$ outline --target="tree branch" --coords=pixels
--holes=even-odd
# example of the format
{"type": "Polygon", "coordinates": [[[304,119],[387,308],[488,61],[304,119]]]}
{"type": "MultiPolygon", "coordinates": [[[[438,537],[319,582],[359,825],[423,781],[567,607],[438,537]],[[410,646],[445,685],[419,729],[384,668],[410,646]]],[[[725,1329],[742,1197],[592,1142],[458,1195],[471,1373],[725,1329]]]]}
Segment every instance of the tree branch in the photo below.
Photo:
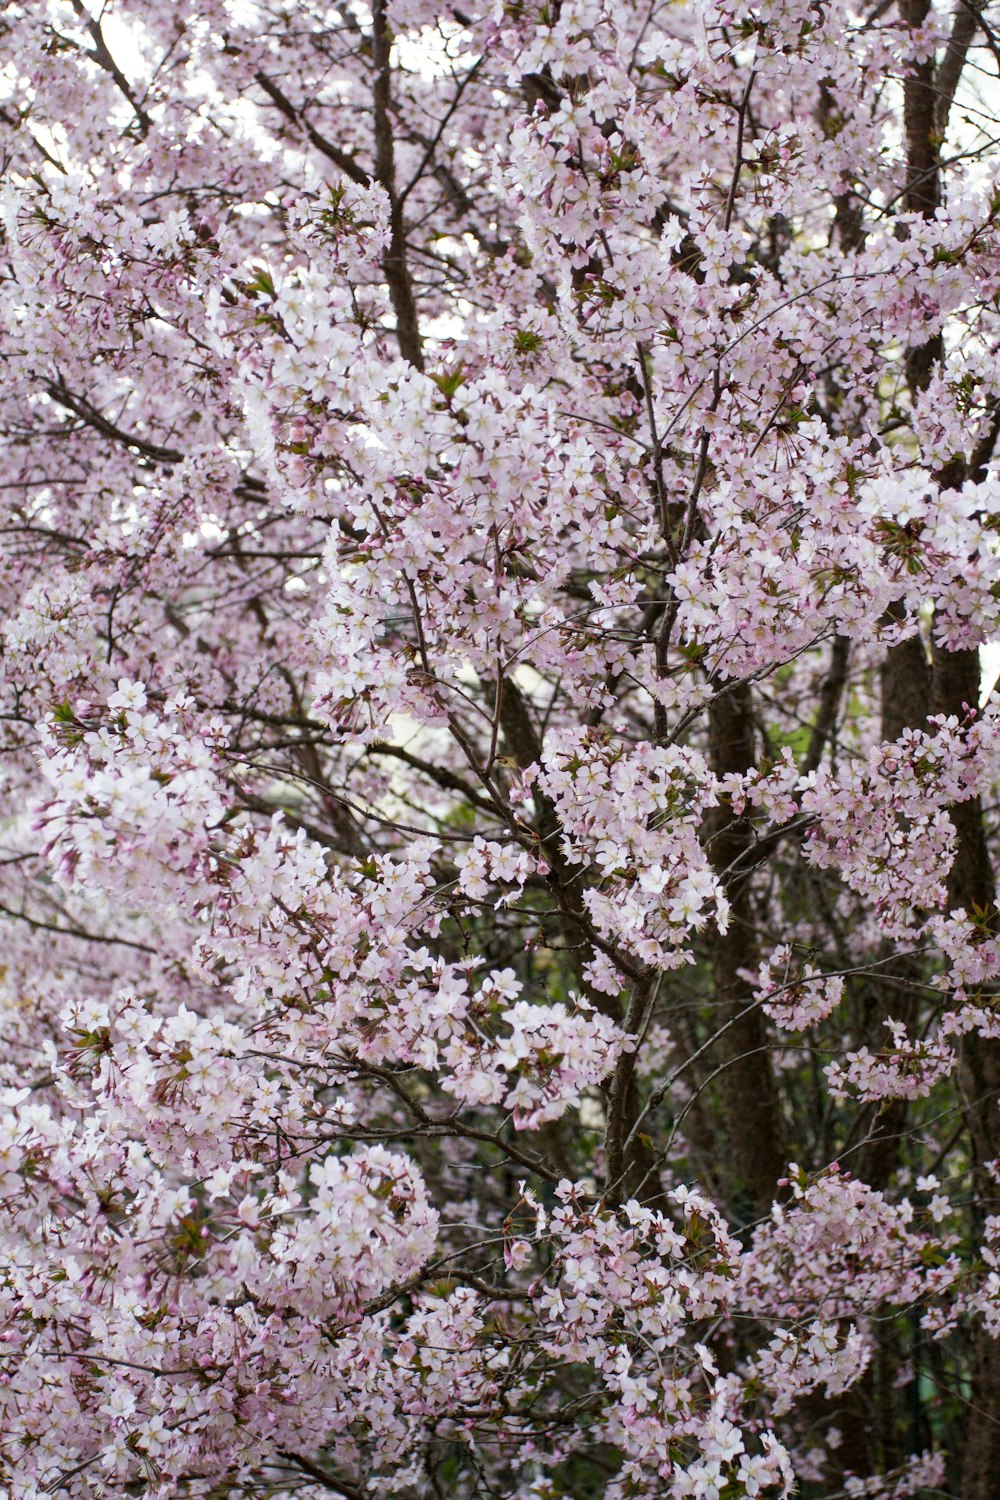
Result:
{"type": "Polygon", "coordinates": [[[376,0],[373,16],[374,106],[375,140],[375,178],[388,194],[390,205],[390,238],[383,257],[383,268],[396,321],[396,330],[400,351],[405,360],[419,370],[424,368],[417,312],[407,260],[405,228],[402,197],[396,194],[393,131],[391,112],[391,35],[388,22],[386,0],[376,0]]]}
{"type": "Polygon", "coordinates": [[[336,146],[315,129],[305,116],[303,108],[297,108],[274,82],[261,71],[254,75],[257,83],[283,116],[302,130],[312,145],[352,181],[361,186],[369,186],[372,180],[369,174],[347,153],[336,146]]]}

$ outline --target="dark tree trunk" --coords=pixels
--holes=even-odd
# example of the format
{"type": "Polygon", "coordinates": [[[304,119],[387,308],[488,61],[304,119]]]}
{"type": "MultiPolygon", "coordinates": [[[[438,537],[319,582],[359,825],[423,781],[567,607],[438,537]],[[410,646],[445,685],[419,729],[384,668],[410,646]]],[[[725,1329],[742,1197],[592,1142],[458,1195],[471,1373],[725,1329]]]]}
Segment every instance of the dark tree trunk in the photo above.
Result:
{"type": "MultiPolygon", "coordinates": [[[[750,823],[720,807],[709,824],[709,853],[713,867],[724,883],[732,910],[727,933],[715,935],[711,954],[716,1006],[715,1019],[722,1032],[712,1061],[722,1070],[720,1094],[735,1182],[749,1216],[765,1212],[773,1202],[785,1164],[779,1101],[770,1057],[770,1040],[760,1008],[748,1008],[748,985],[739,972],[759,963],[749,872],[744,866],[755,839],[750,823]]],[[[744,772],[755,765],[752,698],[749,684],[724,685],[716,694],[709,711],[710,753],[712,769],[719,775],[744,772]]]]}

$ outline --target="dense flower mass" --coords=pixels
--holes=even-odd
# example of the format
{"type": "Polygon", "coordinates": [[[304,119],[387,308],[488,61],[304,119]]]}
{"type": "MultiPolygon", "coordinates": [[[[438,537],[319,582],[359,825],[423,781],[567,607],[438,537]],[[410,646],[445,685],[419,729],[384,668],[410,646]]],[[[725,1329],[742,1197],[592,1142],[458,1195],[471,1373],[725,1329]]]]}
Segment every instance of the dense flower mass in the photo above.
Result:
{"type": "Polygon", "coordinates": [[[995,1495],[1000,1455],[1000,923],[996,894],[1000,713],[979,649],[1000,639],[1000,177],[995,119],[1000,10],[993,0],[502,1],[432,8],[421,0],[10,0],[0,18],[0,738],[0,1490],[12,1500],[321,1500],[702,1500],[995,1495]]]}

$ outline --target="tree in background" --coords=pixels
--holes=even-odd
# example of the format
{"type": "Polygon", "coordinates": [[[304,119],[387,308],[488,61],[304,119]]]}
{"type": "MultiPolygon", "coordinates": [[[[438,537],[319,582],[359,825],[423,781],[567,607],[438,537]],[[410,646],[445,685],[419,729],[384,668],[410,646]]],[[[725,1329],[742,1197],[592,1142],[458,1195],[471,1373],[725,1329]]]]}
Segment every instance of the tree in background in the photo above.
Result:
{"type": "Polygon", "coordinates": [[[3,761],[0,1459],[7,1495],[555,1500],[941,1494],[989,1500],[1000,1468],[1000,939],[994,879],[1000,704],[980,705],[979,646],[999,634],[1000,213],[995,124],[1000,8],[919,0],[500,4],[468,8],[266,0],[13,0],[0,20],[3,761]]]}

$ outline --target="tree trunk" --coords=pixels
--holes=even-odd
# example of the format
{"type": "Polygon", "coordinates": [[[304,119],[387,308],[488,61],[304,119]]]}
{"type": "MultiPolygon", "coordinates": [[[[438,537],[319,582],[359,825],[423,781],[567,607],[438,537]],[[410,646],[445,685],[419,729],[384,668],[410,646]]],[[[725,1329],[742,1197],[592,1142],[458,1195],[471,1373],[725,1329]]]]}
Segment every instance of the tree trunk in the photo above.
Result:
{"type": "MultiPolygon", "coordinates": [[[[997,1211],[997,1187],[984,1165],[1000,1156],[1000,1042],[973,1034],[963,1038],[958,1069],[963,1113],[973,1151],[973,1184],[980,1226],[989,1210],[997,1211]]],[[[1000,1483],[1000,1342],[979,1325],[974,1340],[961,1491],[964,1500],[992,1500],[1000,1483]]],[[[995,932],[998,919],[995,878],[984,828],[980,799],[974,798],[954,806],[949,812],[957,833],[956,857],[948,878],[949,906],[981,914],[995,932]]],[[[951,651],[934,649],[934,710],[964,718],[967,708],[976,709],[980,688],[980,662],[976,648],[951,651]]]]}
{"type": "MultiPolygon", "coordinates": [[[[711,954],[717,1022],[721,1032],[712,1060],[722,1071],[720,1094],[737,1191],[751,1217],[769,1209],[785,1166],[779,1100],[770,1057],[771,1043],[760,1008],[748,1008],[748,986],[739,971],[755,968],[759,960],[748,870],[738,868],[752,849],[754,836],[750,822],[720,807],[710,822],[708,848],[713,867],[725,886],[732,909],[728,931],[715,937],[711,954]]],[[[755,764],[751,691],[748,684],[736,683],[717,690],[709,711],[710,757],[716,775],[745,772],[755,764]]]]}

